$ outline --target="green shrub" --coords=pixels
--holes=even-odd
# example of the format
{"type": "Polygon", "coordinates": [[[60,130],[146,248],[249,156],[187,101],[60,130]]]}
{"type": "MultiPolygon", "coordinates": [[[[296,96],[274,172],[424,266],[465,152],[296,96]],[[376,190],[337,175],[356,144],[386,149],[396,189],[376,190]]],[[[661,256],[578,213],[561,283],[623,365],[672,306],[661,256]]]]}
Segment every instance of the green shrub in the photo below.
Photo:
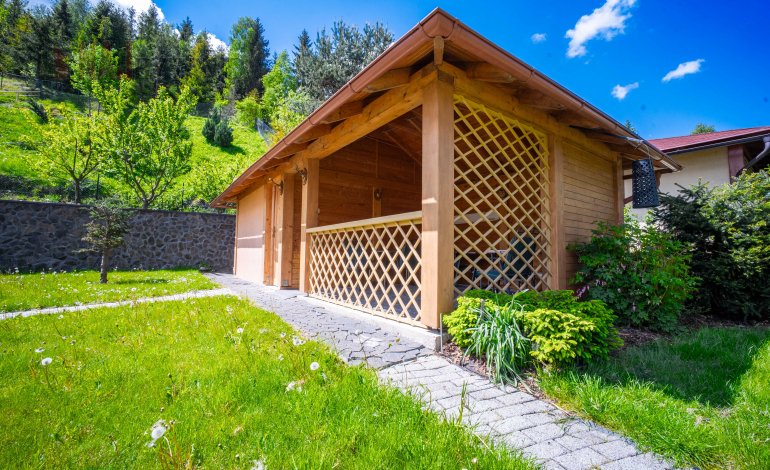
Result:
{"type": "Polygon", "coordinates": [[[571,282],[584,285],[578,292],[579,297],[590,300],[601,300],[623,321],[630,325],[643,326],[670,331],[675,330],[686,300],[691,297],[691,291],[697,286],[697,279],[690,274],[687,264],[690,258],[687,252],[687,246],[648,222],[643,227],[636,218],[627,212],[624,224],[615,226],[600,221],[589,241],[570,245],[578,254],[581,268],[571,282]]]}
{"type": "Polygon", "coordinates": [[[478,300],[480,304],[478,308],[474,309],[478,316],[478,321],[476,326],[470,329],[470,344],[464,356],[472,353],[479,357],[486,357],[487,367],[493,382],[515,382],[521,380],[520,373],[530,361],[530,340],[525,335],[519,319],[521,315],[521,306],[513,302],[500,306],[493,302],[480,299],[471,299],[478,300]]]}
{"type": "Polygon", "coordinates": [[[216,127],[214,139],[215,144],[223,148],[227,148],[232,144],[233,140],[233,129],[229,125],[228,119],[222,119],[216,127]]]}
{"type": "Polygon", "coordinates": [[[655,220],[678,241],[691,247],[688,263],[694,276],[702,278],[693,298],[692,305],[700,310],[724,317],[746,320],[770,320],[770,222],[770,174],[765,170],[739,176],[734,183],[711,188],[700,183],[679,191],[677,196],[661,195],[661,205],[654,213],[655,220]]]}
{"type": "Polygon", "coordinates": [[[490,308],[492,304],[502,306],[510,303],[512,296],[504,294],[497,294],[484,290],[471,290],[458,299],[458,306],[456,310],[450,314],[443,317],[443,321],[447,328],[448,333],[453,336],[453,340],[458,347],[466,348],[471,345],[470,340],[471,334],[469,329],[476,327],[478,318],[478,310],[483,299],[490,308]]]}
{"type": "Polygon", "coordinates": [[[531,353],[534,358],[543,363],[567,364],[579,359],[588,360],[597,356],[608,360],[609,351],[622,345],[613,324],[614,316],[600,301],[579,303],[570,313],[544,308],[523,312],[522,320],[531,341],[536,344],[531,353]]]}
{"type": "Polygon", "coordinates": [[[532,311],[543,308],[567,312],[572,311],[579,304],[579,300],[573,291],[569,290],[553,290],[543,292],[531,291],[527,291],[516,294],[514,298],[519,303],[523,305],[525,311],[532,311]]]}
{"type": "Polygon", "coordinates": [[[220,112],[219,107],[216,106],[211,109],[209,116],[205,122],[202,130],[202,134],[208,142],[213,142],[215,139],[217,128],[221,120],[221,116],[220,112]]]}

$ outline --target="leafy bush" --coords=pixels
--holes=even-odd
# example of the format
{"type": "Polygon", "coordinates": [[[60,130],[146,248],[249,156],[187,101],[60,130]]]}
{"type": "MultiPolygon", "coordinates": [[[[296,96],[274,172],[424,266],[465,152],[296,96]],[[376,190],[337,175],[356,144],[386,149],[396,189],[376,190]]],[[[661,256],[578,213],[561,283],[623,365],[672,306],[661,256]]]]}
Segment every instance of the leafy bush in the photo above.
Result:
{"type": "Polygon", "coordinates": [[[545,308],[523,312],[522,321],[531,340],[536,346],[531,353],[534,358],[541,362],[563,364],[579,359],[588,360],[596,356],[608,359],[609,351],[622,345],[613,324],[615,317],[600,301],[576,303],[572,311],[561,311],[545,308]]]}
{"type": "Polygon", "coordinates": [[[470,329],[470,346],[466,351],[466,356],[472,353],[479,357],[486,357],[487,365],[491,379],[495,382],[514,382],[521,379],[520,373],[526,366],[530,360],[530,340],[524,335],[522,326],[517,318],[521,313],[521,306],[513,302],[500,306],[492,302],[488,303],[481,299],[471,299],[480,301],[480,306],[474,310],[478,316],[477,326],[470,329]]]}
{"type": "Polygon", "coordinates": [[[504,294],[497,294],[484,290],[473,290],[458,299],[458,308],[451,314],[443,317],[444,324],[447,326],[447,330],[452,337],[454,342],[460,347],[466,348],[471,345],[470,339],[472,334],[469,330],[477,325],[478,317],[478,310],[483,299],[489,308],[493,305],[502,306],[510,303],[511,296],[504,294]]]}
{"type": "Polygon", "coordinates": [[[260,116],[261,108],[257,96],[251,94],[235,104],[237,112],[236,113],[236,118],[238,122],[244,126],[252,129],[256,128],[256,119],[260,116]]]}
{"type": "Polygon", "coordinates": [[[214,143],[223,148],[227,148],[232,144],[233,140],[233,129],[229,125],[228,119],[221,119],[219,123],[216,128],[214,139],[214,143]]]}
{"type": "Polygon", "coordinates": [[[215,106],[215,107],[211,109],[209,116],[205,122],[202,130],[202,134],[208,142],[213,142],[215,139],[217,128],[221,121],[221,116],[220,112],[219,107],[215,106]]]}
{"type": "Polygon", "coordinates": [[[589,242],[570,245],[570,249],[576,250],[582,267],[571,282],[584,285],[578,292],[579,297],[591,300],[601,300],[623,321],[630,325],[643,326],[670,331],[676,330],[678,318],[697,283],[697,279],[690,274],[687,264],[690,258],[685,244],[664,232],[648,221],[643,228],[636,218],[627,212],[624,224],[616,226],[600,222],[589,242]]]}
{"type": "Polygon", "coordinates": [[[770,176],[766,170],[739,176],[733,184],[710,188],[700,183],[679,191],[679,196],[661,195],[661,205],[654,213],[655,220],[678,241],[691,247],[688,263],[694,276],[702,279],[693,299],[694,306],[704,311],[721,316],[743,319],[770,319],[770,218],[770,176]]]}

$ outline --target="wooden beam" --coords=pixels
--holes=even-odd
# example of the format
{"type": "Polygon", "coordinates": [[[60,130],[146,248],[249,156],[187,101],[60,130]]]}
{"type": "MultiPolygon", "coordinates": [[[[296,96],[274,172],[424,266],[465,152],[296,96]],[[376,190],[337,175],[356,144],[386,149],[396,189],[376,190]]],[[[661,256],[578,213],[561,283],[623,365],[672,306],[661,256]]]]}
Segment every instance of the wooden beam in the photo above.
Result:
{"type": "Polygon", "coordinates": [[[264,226],[265,230],[264,235],[264,270],[263,283],[266,285],[272,285],[273,265],[273,256],[275,237],[273,230],[274,190],[274,185],[265,185],[265,222],[264,226]]]}
{"type": "Polygon", "coordinates": [[[279,152],[274,158],[278,159],[279,158],[284,158],[292,156],[301,151],[306,149],[308,145],[307,143],[292,143],[279,152]]]}
{"type": "Polygon", "coordinates": [[[329,124],[347,119],[361,114],[363,109],[363,100],[358,100],[343,105],[328,116],[321,122],[325,124],[329,124]]]}
{"type": "Polygon", "coordinates": [[[395,144],[402,150],[419,165],[422,165],[422,161],[419,155],[414,152],[410,147],[405,144],[401,138],[397,135],[395,135],[395,130],[393,128],[383,132],[384,135],[395,144]]]}
{"type": "Polygon", "coordinates": [[[520,103],[537,108],[561,111],[566,109],[566,106],[552,98],[542,93],[535,90],[531,90],[524,90],[516,96],[520,103]]]}
{"type": "Polygon", "coordinates": [[[737,172],[741,170],[747,162],[745,161],[744,156],[745,151],[744,149],[744,145],[733,145],[728,147],[728,166],[730,179],[730,183],[734,183],[737,172]]]}
{"type": "Polygon", "coordinates": [[[439,71],[431,63],[411,76],[409,85],[389,90],[372,102],[365,106],[360,114],[349,118],[332,129],[331,133],[321,137],[310,144],[306,150],[294,156],[291,162],[286,165],[290,167],[293,162],[301,163],[302,159],[324,158],[355,141],[361,138],[414,108],[422,104],[423,95],[422,90],[427,84],[437,80],[446,80],[451,81],[452,77],[445,74],[439,75],[439,71]]]}
{"type": "Polygon", "coordinates": [[[306,132],[293,142],[295,144],[305,143],[310,142],[328,134],[331,132],[331,126],[328,124],[318,124],[306,132]]]}
{"type": "Polygon", "coordinates": [[[468,79],[478,80],[486,82],[507,83],[511,83],[517,81],[515,77],[507,72],[491,64],[484,62],[477,63],[471,63],[466,71],[468,79]]]}
{"type": "Polygon", "coordinates": [[[384,74],[369,84],[364,90],[369,93],[374,93],[387,90],[398,87],[408,85],[411,74],[411,67],[406,67],[404,68],[394,69],[384,73],[384,74]]]}
{"type": "Polygon", "coordinates": [[[310,273],[310,261],[311,257],[310,246],[310,236],[306,230],[316,227],[318,223],[319,189],[320,181],[320,175],[319,160],[314,159],[305,161],[305,169],[307,172],[307,182],[303,185],[302,192],[301,225],[301,234],[299,291],[307,293],[309,289],[310,273]]]}
{"type": "Polygon", "coordinates": [[[550,236],[551,264],[550,268],[553,280],[550,287],[554,290],[567,289],[568,283],[567,277],[566,260],[567,253],[565,237],[564,216],[564,158],[562,137],[549,133],[548,137],[549,159],[549,183],[550,236]]]}
{"type": "Polygon", "coordinates": [[[372,218],[382,217],[382,202],[381,198],[382,192],[382,188],[374,187],[372,190],[372,218]]]}
{"type": "Polygon", "coordinates": [[[567,125],[574,126],[583,127],[593,129],[600,129],[601,127],[597,124],[585,118],[578,114],[568,110],[557,113],[556,117],[558,121],[567,125]]]}
{"type": "Polygon", "coordinates": [[[443,64],[443,58],[444,54],[445,46],[444,38],[441,36],[434,36],[434,65],[439,66],[443,64]]]}
{"type": "Polygon", "coordinates": [[[422,278],[421,323],[429,328],[438,328],[441,321],[441,315],[453,311],[454,279],[453,254],[454,250],[454,191],[453,187],[454,175],[454,121],[453,86],[442,81],[433,81],[424,89],[423,118],[423,130],[422,209],[422,242],[421,265],[422,278]]]}
{"type": "Polygon", "coordinates": [[[276,251],[274,277],[275,275],[274,285],[278,286],[283,289],[288,289],[291,284],[292,258],[293,225],[294,197],[294,175],[296,171],[286,172],[282,174],[283,188],[283,194],[275,193],[278,200],[276,234],[276,251]]]}

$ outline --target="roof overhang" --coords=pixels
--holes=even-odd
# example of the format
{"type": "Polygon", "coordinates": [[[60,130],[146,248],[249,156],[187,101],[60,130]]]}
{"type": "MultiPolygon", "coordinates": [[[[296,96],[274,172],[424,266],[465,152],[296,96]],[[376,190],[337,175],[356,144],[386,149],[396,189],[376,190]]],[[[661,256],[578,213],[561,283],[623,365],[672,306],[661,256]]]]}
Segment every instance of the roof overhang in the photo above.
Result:
{"type": "Polygon", "coordinates": [[[287,157],[296,153],[304,144],[297,144],[304,136],[320,126],[327,125],[324,121],[344,105],[360,100],[362,94],[368,94],[370,85],[385,74],[394,70],[414,65],[428,54],[432,54],[436,40],[460,49],[481,62],[485,62],[509,75],[512,81],[558,104],[559,113],[567,113],[583,122],[589,122],[603,132],[612,136],[608,142],[615,144],[618,136],[620,145],[629,145],[636,153],[636,158],[643,158],[642,154],[648,155],[664,167],[676,172],[682,168],[676,161],[606,114],[487,39],[438,7],[393,44],[256,161],[212,202],[211,206],[222,207],[225,202],[235,202],[237,195],[249,181],[254,180],[253,176],[281,165],[287,157]]]}
{"type": "Polygon", "coordinates": [[[755,142],[761,142],[763,138],[770,135],[770,131],[765,130],[752,136],[726,139],[702,144],[697,144],[686,146],[682,146],[670,149],[665,152],[669,155],[677,155],[704,150],[722,147],[726,147],[736,145],[740,145],[755,142]]]}

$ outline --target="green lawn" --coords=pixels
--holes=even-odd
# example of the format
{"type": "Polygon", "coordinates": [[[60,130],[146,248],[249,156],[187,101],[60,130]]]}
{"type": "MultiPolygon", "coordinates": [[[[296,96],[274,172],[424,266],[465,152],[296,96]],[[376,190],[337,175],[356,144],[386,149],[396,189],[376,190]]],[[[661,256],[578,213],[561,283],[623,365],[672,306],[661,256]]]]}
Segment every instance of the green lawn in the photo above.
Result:
{"type": "Polygon", "coordinates": [[[551,374],[541,373],[541,386],[546,393],[579,413],[620,433],[661,454],[673,457],[679,465],[696,465],[702,468],[734,468],[764,470],[770,468],[770,330],[766,328],[704,328],[670,340],[662,339],[650,344],[625,350],[608,362],[596,362],[586,366],[551,374]]]}
{"type": "Polygon", "coordinates": [[[161,296],[197,290],[213,289],[218,287],[195,270],[182,270],[132,271],[111,271],[108,276],[108,284],[99,284],[100,273],[96,271],[83,271],[67,273],[0,274],[0,312],[6,312],[39,308],[106,302],[145,297],[161,296]]]}
{"type": "Polygon", "coordinates": [[[68,313],[0,321],[0,468],[251,468],[256,460],[265,462],[267,469],[323,468],[354,469],[521,469],[532,468],[517,456],[480,438],[432,413],[422,412],[419,402],[379,383],[373,370],[346,366],[323,346],[311,341],[297,345],[293,330],[277,317],[233,296],[145,304],[68,313]],[[169,429],[150,447],[153,426],[162,420],[169,429]]]}

